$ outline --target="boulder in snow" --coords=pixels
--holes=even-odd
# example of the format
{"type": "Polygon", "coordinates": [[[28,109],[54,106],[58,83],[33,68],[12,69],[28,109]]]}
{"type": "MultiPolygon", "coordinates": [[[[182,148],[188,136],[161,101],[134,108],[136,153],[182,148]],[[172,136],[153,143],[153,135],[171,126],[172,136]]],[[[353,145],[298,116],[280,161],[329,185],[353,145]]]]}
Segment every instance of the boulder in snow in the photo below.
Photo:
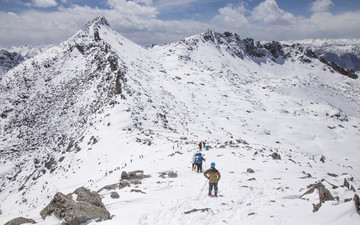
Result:
{"type": "Polygon", "coordinates": [[[142,170],[135,170],[137,171],[133,171],[129,172],[123,171],[121,175],[121,180],[127,180],[131,182],[129,183],[133,183],[135,184],[142,183],[139,181],[145,178],[149,178],[151,176],[149,175],[144,175],[144,171],[142,170]]]}
{"type": "Polygon", "coordinates": [[[120,198],[119,194],[117,192],[113,191],[112,193],[111,191],[110,197],[114,199],[116,199],[120,198]]]}
{"type": "Polygon", "coordinates": [[[313,193],[317,188],[319,195],[319,203],[315,204],[313,204],[313,212],[315,212],[319,210],[323,202],[324,203],[326,201],[333,201],[335,200],[328,189],[320,182],[319,183],[313,184],[312,184],[308,186],[309,190],[304,193],[301,197],[302,197],[305,195],[313,193]]]}
{"type": "Polygon", "coordinates": [[[95,192],[91,192],[87,189],[82,187],[77,189],[74,193],[77,194],[77,199],[78,200],[74,201],[71,194],[65,195],[59,192],[55,194],[52,200],[40,213],[41,217],[44,219],[49,215],[54,214],[57,218],[65,220],[66,224],[79,225],[88,221],[92,219],[97,219],[106,220],[110,219],[110,213],[106,209],[103,204],[99,195],[95,192]]]}
{"type": "Polygon", "coordinates": [[[253,169],[249,168],[247,169],[247,173],[255,173],[255,171],[253,169]]]}
{"type": "Polygon", "coordinates": [[[201,209],[194,209],[184,212],[184,214],[188,214],[200,211],[203,212],[208,212],[209,211],[213,213],[212,209],[210,208],[205,208],[201,209]]]}
{"type": "Polygon", "coordinates": [[[167,172],[162,172],[159,177],[164,178],[177,178],[177,176],[178,176],[176,172],[170,171],[165,171],[167,172]]]}
{"type": "Polygon", "coordinates": [[[279,154],[275,152],[274,151],[271,155],[271,157],[275,160],[281,160],[281,158],[280,154],[279,154]]]}
{"type": "Polygon", "coordinates": [[[21,217],[17,217],[19,218],[16,218],[12,220],[11,220],[4,224],[5,225],[15,225],[28,224],[32,223],[30,224],[35,224],[36,222],[32,219],[21,217]]]}
{"type": "Polygon", "coordinates": [[[358,195],[356,194],[355,193],[353,200],[354,198],[355,208],[356,210],[359,215],[360,215],[360,199],[358,195]]]}

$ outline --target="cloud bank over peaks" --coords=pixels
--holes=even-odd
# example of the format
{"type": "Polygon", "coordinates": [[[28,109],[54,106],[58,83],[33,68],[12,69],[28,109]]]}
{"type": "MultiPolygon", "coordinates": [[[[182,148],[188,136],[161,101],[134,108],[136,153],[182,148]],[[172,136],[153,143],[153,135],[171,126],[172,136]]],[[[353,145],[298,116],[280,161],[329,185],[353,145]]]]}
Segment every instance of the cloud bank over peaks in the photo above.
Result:
{"type": "Polygon", "coordinates": [[[281,9],[275,0],[265,0],[255,7],[251,9],[246,8],[247,4],[243,2],[238,5],[229,4],[219,10],[217,15],[213,18],[212,23],[216,28],[214,29],[220,32],[225,31],[230,31],[239,33],[243,37],[250,37],[259,40],[287,40],[335,38],[360,38],[360,11],[355,11],[337,14],[329,12],[330,6],[335,6],[331,0],[318,0],[314,1],[309,9],[312,13],[310,17],[300,16],[296,16],[291,13],[281,9]]]}
{"type": "Polygon", "coordinates": [[[311,15],[296,15],[283,9],[277,0],[263,0],[258,4],[253,4],[249,1],[230,1],[226,4],[222,1],[204,0],[186,0],[182,1],[164,0],[117,0],[85,1],[80,6],[79,1],[59,0],[33,0],[25,10],[13,11],[0,10],[0,45],[5,46],[57,44],[69,38],[89,21],[98,16],[105,16],[112,28],[131,40],[141,45],[148,46],[152,44],[159,44],[168,43],[180,40],[185,37],[204,32],[209,29],[219,32],[228,31],[238,33],[242,38],[249,37],[258,40],[291,40],[325,38],[360,38],[360,9],[334,14],[330,9],[338,7],[330,0],[315,0],[308,6],[307,10],[311,15]],[[193,12],[197,16],[192,16],[193,12]]]}

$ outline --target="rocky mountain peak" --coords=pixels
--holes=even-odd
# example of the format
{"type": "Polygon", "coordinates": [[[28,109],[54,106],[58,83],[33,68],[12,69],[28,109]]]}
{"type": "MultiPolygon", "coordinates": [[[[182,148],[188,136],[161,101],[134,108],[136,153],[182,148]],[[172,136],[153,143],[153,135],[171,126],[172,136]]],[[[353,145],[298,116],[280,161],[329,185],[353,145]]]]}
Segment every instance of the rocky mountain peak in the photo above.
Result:
{"type": "Polygon", "coordinates": [[[84,27],[83,30],[87,30],[91,27],[99,28],[99,26],[106,26],[110,27],[110,25],[104,16],[99,16],[93,19],[93,20],[88,22],[84,27]]]}

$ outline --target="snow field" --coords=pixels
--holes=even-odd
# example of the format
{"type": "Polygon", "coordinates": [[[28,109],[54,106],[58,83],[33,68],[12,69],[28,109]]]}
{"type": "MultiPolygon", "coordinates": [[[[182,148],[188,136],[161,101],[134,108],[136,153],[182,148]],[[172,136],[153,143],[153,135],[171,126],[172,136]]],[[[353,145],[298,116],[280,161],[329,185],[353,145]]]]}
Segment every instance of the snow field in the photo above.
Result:
{"type": "MultiPolygon", "coordinates": [[[[270,151],[259,149],[264,152],[254,155],[255,149],[251,149],[245,146],[224,149],[214,148],[209,151],[203,151],[206,159],[206,170],[211,161],[216,162],[217,168],[221,173],[222,177],[219,183],[219,193],[223,197],[211,198],[207,197],[208,183],[201,194],[201,190],[207,180],[202,175],[191,170],[190,161],[195,149],[185,145],[182,149],[174,149],[184,154],[165,155],[169,149],[164,149],[134,162],[127,167],[126,172],[143,168],[144,174],[148,174],[152,177],[144,179],[141,184],[119,190],[120,199],[114,200],[109,197],[109,193],[102,192],[105,204],[111,213],[115,216],[113,220],[102,222],[106,224],[116,224],[117,222],[133,224],[190,224],[194,223],[205,224],[235,224],[239,223],[254,224],[260,224],[265,221],[269,224],[285,224],[289,223],[302,224],[319,219],[317,214],[312,213],[312,203],[318,203],[318,198],[316,193],[310,196],[300,197],[306,190],[307,185],[318,181],[323,178],[338,185],[342,182],[341,178],[334,179],[326,175],[326,165],[332,162],[325,164],[299,153],[292,153],[293,157],[288,157],[298,162],[298,166],[294,167],[294,162],[287,160],[288,156],[282,155],[283,160],[274,160],[268,155],[270,151]],[[178,173],[178,178],[162,178],[158,177],[163,171],[174,171],[178,173]],[[208,212],[197,212],[185,214],[188,210],[210,208],[208,212]],[[147,194],[131,192],[134,188],[141,190],[147,194]],[[306,176],[304,172],[312,174],[313,178],[301,178],[306,176]],[[248,167],[254,169],[255,173],[246,173],[248,167]]],[[[353,210],[350,206],[352,202],[342,203],[343,199],[338,202],[326,202],[317,213],[321,214],[323,210],[334,216],[322,221],[332,224],[337,224],[334,218],[342,219],[343,215],[352,225],[357,222],[357,217],[349,217],[355,220],[350,220],[346,215],[352,214],[353,210]]],[[[351,197],[351,193],[341,188],[335,193],[346,194],[351,197]]],[[[172,148],[168,143],[156,149],[172,148]]]]}

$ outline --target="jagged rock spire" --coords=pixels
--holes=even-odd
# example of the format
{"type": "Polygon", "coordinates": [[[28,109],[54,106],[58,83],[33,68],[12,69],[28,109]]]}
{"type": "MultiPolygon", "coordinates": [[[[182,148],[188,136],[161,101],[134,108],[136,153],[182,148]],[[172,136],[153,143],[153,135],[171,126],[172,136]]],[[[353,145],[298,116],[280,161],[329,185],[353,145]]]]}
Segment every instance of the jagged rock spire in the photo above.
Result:
{"type": "Polygon", "coordinates": [[[88,22],[84,27],[84,29],[86,29],[92,26],[97,27],[102,25],[107,26],[111,27],[110,26],[110,25],[104,16],[99,16],[93,19],[93,20],[88,22]]]}

